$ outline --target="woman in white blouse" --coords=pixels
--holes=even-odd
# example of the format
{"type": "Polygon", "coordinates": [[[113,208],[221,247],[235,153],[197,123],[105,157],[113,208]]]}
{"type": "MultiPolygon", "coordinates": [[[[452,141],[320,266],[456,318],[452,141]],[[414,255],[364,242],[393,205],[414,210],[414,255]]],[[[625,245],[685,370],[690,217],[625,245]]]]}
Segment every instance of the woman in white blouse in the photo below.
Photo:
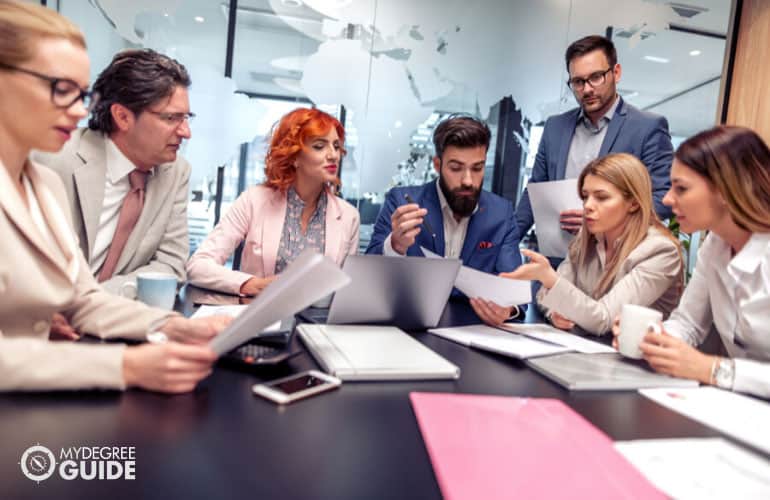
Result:
{"type": "Polygon", "coordinates": [[[517,279],[537,280],[543,283],[536,300],[555,327],[568,330],[576,326],[589,333],[600,335],[610,332],[613,319],[626,303],[652,307],[667,315],[677,306],[682,288],[682,259],[679,243],[657,218],[653,206],[651,181],[647,169],[637,158],[629,154],[619,153],[596,159],[585,167],[578,178],[578,191],[583,203],[583,224],[577,236],[570,245],[567,257],[555,271],[544,256],[527,250],[522,251],[531,261],[504,276],[517,279]]]}
{"type": "MultiPolygon", "coordinates": [[[[692,379],[731,390],[770,397],[770,149],[756,133],[746,128],[721,126],[700,133],[682,143],[676,153],[671,172],[672,187],[662,202],[671,206],[684,232],[710,231],[699,252],[696,267],[679,306],[663,324],[663,334],[648,333],[640,346],[645,358],[656,371],[674,376],[692,379]],[[695,348],[704,341],[712,326],[717,330],[729,354],[729,359],[704,354],[695,348]]],[[[621,333],[616,323],[612,331],[617,335],[621,333]]]]}

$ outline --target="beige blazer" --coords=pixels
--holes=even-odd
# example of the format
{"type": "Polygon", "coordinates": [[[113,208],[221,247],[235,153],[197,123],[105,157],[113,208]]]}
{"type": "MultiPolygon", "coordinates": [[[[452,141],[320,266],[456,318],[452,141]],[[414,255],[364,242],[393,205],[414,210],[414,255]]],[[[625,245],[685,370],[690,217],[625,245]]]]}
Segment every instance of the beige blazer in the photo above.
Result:
{"type": "MultiPolygon", "coordinates": [[[[206,288],[237,294],[244,282],[253,277],[266,277],[275,274],[275,266],[287,208],[286,193],[261,185],[252,187],[240,195],[222,219],[190,259],[187,265],[188,279],[192,284],[206,288]],[[241,272],[228,269],[223,265],[241,241],[245,241],[241,259],[241,272]]],[[[355,207],[337,196],[329,195],[326,213],[326,230],[325,255],[341,265],[347,255],[358,253],[360,217],[355,207]]]]}
{"type": "MultiPolygon", "coordinates": [[[[175,162],[159,165],[148,179],[143,210],[131,234],[117,263],[114,276],[101,284],[109,291],[116,293],[122,284],[135,278],[138,273],[151,271],[175,274],[180,283],[185,281],[185,263],[189,255],[189,244],[187,214],[188,188],[191,166],[180,155],[175,162]]],[[[36,153],[33,159],[57,172],[63,181],[74,226],[83,253],[90,263],[99,221],[103,206],[106,175],[106,137],[101,133],[84,128],[76,131],[60,152],[51,154],[36,153]]]]}
{"type": "Polygon", "coordinates": [[[42,212],[58,243],[58,248],[50,248],[44,241],[6,168],[0,163],[0,299],[0,391],[102,388],[123,389],[122,364],[123,346],[118,344],[100,345],[48,341],[51,316],[57,312],[63,313],[78,331],[105,337],[142,339],[151,327],[173,313],[149,308],[139,303],[114,296],[102,290],[93,278],[79,249],[66,210],[66,194],[58,176],[45,168],[28,162],[25,171],[32,185],[42,212]]]}
{"type": "Polygon", "coordinates": [[[603,259],[597,250],[583,268],[575,269],[568,256],[558,268],[559,279],[551,290],[541,288],[537,296],[537,302],[549,314],[554,311],[574,322],[577,326],[590,333],[601,335],[611,330],[613,320],[621,311],[623,304],[635,304],[653,308],[662,312],[665,319],[677,305],[683,289],[682,260],[681,254],[675,243],[657,229],[650,227],[646,237],[629,255],[622,265],[613,282],[611,289],[599,299],[592,299],[591,293],[603,274],[604,268],[603,259]]]}

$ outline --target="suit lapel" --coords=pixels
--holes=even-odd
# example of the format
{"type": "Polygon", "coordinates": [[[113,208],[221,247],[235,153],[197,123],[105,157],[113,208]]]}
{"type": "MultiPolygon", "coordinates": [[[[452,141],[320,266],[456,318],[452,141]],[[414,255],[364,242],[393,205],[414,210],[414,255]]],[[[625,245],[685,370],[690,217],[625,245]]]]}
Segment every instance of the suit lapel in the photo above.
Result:
{"type": "Polygon", "coordinates": [[[425,219],[437,235],[433,239],[423,225],[420,238],[428,249],[439,255],[444,256],[445,252],[445,240],[443,218],[440,202],[437,191],[439,188],[436,182],[431,182],[425,186],[425,190],[421,203],[422,208],[428,209],[425,219]]]}
{"type": "Polygon", "coordinates": [[[620,99],[614,115],[610,121],[608,127],[607,132],[601,146],[599,157],[606,156],[610,151],[624,123],[627,112],[622,98],[618,98],[620,99]]]}
{"type": "Polygon", "coordinates": [[[106,176],[106,160],[105,137],[99,133],[86,130],[83,135],[77,153],[82,163],[74,169],[73,175],[86,237],[86,245],[84,253],[89,261],[92,253],[103,205],[106,176]]]}
{"type": "Polygon", "coordinates": [[[264,223],[262,227],[262,242],[263,246],[262,250],[263,266],[265,276],[269,276],[275,274],[275,266],[287,208],[287,193],[275,190],[271,192],[270,200],[264,205],[265,211],[260,215],[264,216],[264,223]]]}
{"type": "Polygon", "coordinates": [[[341,246],[343,241],[342,234],[342,213],[338,197],[327,190],[327,205],[325,221],[325,255],[335,261],[337,261],[337,257],[341,255],[342,250],[341,246]]]}
{"type": "Polygon", "coordinates": [[[569,151],[576,127],[580,109],[576,108],[566,119],[567,127],[563,130],[562,135],[563,139],[560,142],[556,166],[556,176],[552,180],[561,180],[565,178],[566,169],[569,151]]]}
{"type": "MultiPolygon", "coordinates": [[[[53,249],[46,245],[40,232],[31,216],[29,209],[21,197],[15,184],[4,165],[0,164],[0,190],[3,194],[0,198],[0,204],[9,219],[18,229],[21,234],[46,258],[62,272],[66,274],[66,266],[61,256],[57,256],[53,249]]],[[[25,167],[26,173],[31,170],[30,163],[25,167]]],[[[36,199],[41,198],[36,192],[36,199]]],[[[33,183],[33,190],[36,184],[33,183]]]]}

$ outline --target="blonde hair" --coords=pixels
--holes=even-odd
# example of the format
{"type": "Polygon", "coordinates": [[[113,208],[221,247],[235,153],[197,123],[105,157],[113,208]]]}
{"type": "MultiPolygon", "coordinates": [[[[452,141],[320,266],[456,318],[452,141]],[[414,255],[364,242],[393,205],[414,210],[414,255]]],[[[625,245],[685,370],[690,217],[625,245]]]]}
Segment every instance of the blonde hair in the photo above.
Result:
{"type": "Polygon", "coordinates": [[[675,158],[683,164],[703,177],[718,190],[724,199],[732,219],[742,229],[757,233],[770,233],[770,147],[752,130],[744,127],[730,126],[718,126],[699,133],[683,142],[675,153],[675,158]]]}
{"type": "MultiPolygon", "coordinates": [[[[582,192],[585,180],[588,175],[596,176],[608,182],[618,189],[626,200],[635,204],[637,208],[628,214],[624,227],[616,243],[617,247],[611,259],[606,263],[604,272],[593,291],[586,290],[595,300],[604,295],[610,288],[622,264],[628,256],[645,238],[650,227],[654,227],[678,246],[681,252],[681,244],[661,222],[654,211],[651,179],[645,166],[635,156],[625,153],[609,154],[590,162],[582,171],[578,180],[578,195],[584,200],[582,192]]],[[[595,237],[588,232],[584,219],[581,230],[569,246],[569,257],[577,268],[584,266],[589,257],[595,252],[595,237]]]]}
{"type": "Polygon", "coordinates": [[[37,5],[11,0],[0,0],[0,63],[11,65],[17,65],[33,58],[35,54],[36,41],[42,38],[64,38],[85,49],[86,45],[84,37],[80,29],[65,17],[50,9],[37,5]]]}

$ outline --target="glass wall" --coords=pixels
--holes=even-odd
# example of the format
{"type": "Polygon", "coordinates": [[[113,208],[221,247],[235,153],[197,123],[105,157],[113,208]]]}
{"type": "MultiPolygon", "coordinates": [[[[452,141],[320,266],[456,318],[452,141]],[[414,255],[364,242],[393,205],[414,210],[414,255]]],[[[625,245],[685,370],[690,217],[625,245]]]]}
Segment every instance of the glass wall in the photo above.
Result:
{"type": "Polygon", "coordinates": [[[551,0],[539,2],[502,0],[448,0],[237,0],[232,53],[232,78],[225,78],[231,5],[228,1],[194,0],[138,0],[134,2],[59,0],[59,10],[85,29],[95,75],[122,47],[147,46],[171,55],[189,67],[192,77],[193,136],[183,153],[193,165],[191,216],[194,244],[213,224],[212,198],[218,166],[225,165],[224,202],[232,201],[241,189],[262,180],[264,145],[271,126],[283,113],[298,106],[319,105],[345,120],[348,153],[341,170],[344,197],[357,204],[362,215],[362,245],[366,244],[370,228],[386,190],[395,185],[422,183],[433,178],[431,135],[436,122],[450,113],[470,113],[487,119],[495,132],[484,185],[514,199],[524,186],[545,118],[576,106],[568,87],[563,53],[569,42],[589,34],[612,34],[623,70],[618,92],[633,106],[667,116],[675,143],[714,124],[731,6],[730,0],[694,0],[684,3],[648,0],[551,0]],[[497,144],[503,144],[516,154],[495,155],[497,144]],[[491,182],[503,170],[508,171],[501,186],[491,182]]]}

